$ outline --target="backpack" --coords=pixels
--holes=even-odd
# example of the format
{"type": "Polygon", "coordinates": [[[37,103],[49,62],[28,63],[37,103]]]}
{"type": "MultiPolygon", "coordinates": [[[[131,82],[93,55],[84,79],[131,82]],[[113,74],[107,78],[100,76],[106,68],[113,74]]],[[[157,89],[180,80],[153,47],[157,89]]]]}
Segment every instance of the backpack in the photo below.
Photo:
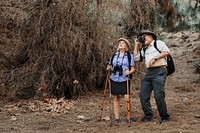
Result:
{"type": "MultiPolygon", "coordinates": [[[[126,53],[127,53],[129,65],[129,70],[131,70],[131,65],[130,67],[131,61],[131,56],[130,52],[127,51],[126,53]]],[[[115,54],[113,54],[113,56],[111,58],[111,65],[113,65],[113,61],[115,54]]],[[[132,79],[132,74],[129,75],[130,79],[132,79]]]]}
{"type": "MultiPolygon", "coordinates": [[[[175,72],[175,67],[173,59],[171,55],[168,55],[166,59],[167,63],[167,69],[168,73],[167,76],[168,76],[175,72]]],[[[160,53],[162,52],[157,48],[157,44],[155,39],[154,45],[155,49],[160,53]]],[[[140,54],[140,61],[142,61],[141,52],[140,54]]],[[[145,54],[146,48],[146,47],[143,49],[143,50],[145,54]]]]}

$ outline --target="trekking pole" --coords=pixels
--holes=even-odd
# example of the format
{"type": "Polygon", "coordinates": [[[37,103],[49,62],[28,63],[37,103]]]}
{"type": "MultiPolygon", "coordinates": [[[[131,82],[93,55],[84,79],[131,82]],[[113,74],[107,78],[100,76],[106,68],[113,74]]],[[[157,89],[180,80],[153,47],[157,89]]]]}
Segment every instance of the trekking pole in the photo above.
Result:
{"type": "Polygon", "coordinates": [[[106,96],[107,86],[109,82],[109,80],[110,70],[107,71],[106,82],[105,84],[103,98],[101,104],[100,117],[99,121],[101,121],[103,111],[104,107],[104,103],[106,96]]]}
{"type": "Polygon", "coordinates": [[[127,102],[127,114],[128,124],[129,128],[131,124],[130,117],[131,119],[131,114],[130,109],[131,111],[130,99],[129,86],[128,74],[126,77],[127,89],[127,93],[128,97],[127,102]]]}
{"type": "Polygon", "coordinates": [[[111,128],[112,124],[112,100],[111,87],[110,80],[109,82],[109,105],[110,119],[110,123],[109,125],[111,128]]]}

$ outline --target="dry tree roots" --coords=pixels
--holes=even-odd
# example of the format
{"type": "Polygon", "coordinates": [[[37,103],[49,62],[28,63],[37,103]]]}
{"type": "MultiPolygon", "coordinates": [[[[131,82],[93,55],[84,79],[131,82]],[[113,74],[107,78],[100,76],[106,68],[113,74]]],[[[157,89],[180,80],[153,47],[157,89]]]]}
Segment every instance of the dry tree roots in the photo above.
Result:
{"type": "Polygon", "coordinates": [[[115,46],[117,38],[124,36],[132,38],[133,34],[130,35],[129,32],[136,33],[141,29],[151,27],[150,23],[154,22],[155,14],[153,14],[155,7],[151,2],[151,0],[146,4],[147,9],[143,9],[140,1],[127,4],[125,0],[117,1],[113,0],[109,1],[93,0],[25,0],[1,0],[0,5],[0,65],[0,70],[1,74],[0,79],[1,86],[0,93],[1,96],[10,100],[18,98],[32,98],[37,94],[38,90],[42,90],[45,95],[58,98],[66,95],[66,98],[71,98],[73,94],[82,94],[95,89],[102,88],[105,81],[106,70],[105,70],[107,61],[116,50],[115,46]]]}
{"type": "Polygon", "coordinates": [[[98,40],[97,30],[98,30],[97,22],[93,21],[87,13],[87,8],[88,4],[87,1],[81,2],[78,0],[71,1],[45,0],[37,0],[33,2],[29,1],[24,2],[6,1],[1,2],[1,23],[1,35],[2,48],[0,52],[1,56],[1,80],[3,89],[1,94],[7,97],[14,98],[17,96],[19,98],[30,98],[34,96],[37,91],[41,86],[45,86],[45,92],[49,95],[59,97],[63,96],[63,92],[70,93],[68,97],[71,97],[71,93],[83,93],[94,88],[102,83],[105,71],[105,66],[108,56],[107,51],[107,46],[98,40]],[[73,83],[74,80],[78,81],[77,83],[73,83]]]}

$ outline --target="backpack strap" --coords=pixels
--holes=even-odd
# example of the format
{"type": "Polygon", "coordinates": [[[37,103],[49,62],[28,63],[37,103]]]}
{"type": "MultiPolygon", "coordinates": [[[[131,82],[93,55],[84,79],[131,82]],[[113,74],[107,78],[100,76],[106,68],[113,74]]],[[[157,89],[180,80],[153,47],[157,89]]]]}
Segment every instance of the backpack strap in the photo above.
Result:
{"type": "Polygon", "coordinates": [[[127,51],[128,60],[129,64],[129,71],[130,69],[131,60],[131,56],[130,52],[127,51]]]}
{"type": "MultiPolygon", "coordinates": [[[[127,51],[127,53],[126,51],[128,59],[129,65],[129,70],[130,68],[131,60],[131,56],[130,52],[127,51]]],[[[113,65],[113,60],[116,53],[114,53],[111,58],[111,65],[113,65]]]]}
{"type": "Polygon", "coordinates": [[[111,64],[113,67],[113,58],[114,60],[115,53],[114,53],[111,58],[111,64]]]}
{"type": "MultiPolygon", "coordinates": [[[[143,50],[144,54],[145,56],[145,54],[147,47],[145,47],[141,49],[140,52],[140,60],[138,61],[142,62],[143,60],[142,53],[141,55],[141,50],[143,50]]],[[[144,58],[145,58],[146,57],[144,57],[144,58]]]]}
{"type": "Polygon", "coordinates": [[[155,39],[154,45],[155,49],[160,53],[162,52],[157,48],[157,44],[155,39]]]}

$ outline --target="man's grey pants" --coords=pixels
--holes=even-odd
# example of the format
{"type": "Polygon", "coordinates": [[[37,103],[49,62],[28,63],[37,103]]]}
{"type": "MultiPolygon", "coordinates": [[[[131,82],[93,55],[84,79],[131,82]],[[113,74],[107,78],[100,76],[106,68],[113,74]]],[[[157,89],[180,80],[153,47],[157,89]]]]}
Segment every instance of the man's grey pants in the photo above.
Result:
{"type": "Polygon", "coordinates": [[[165,95],[164,86],[167,75],[167,69],[165,68],[150,68],[146,73],[146,74],[143,79],[140,91],[140,99],[145,116],[147,119],[152,117],[153,115],[153,114],[150,102],[150,96],[153,89],[154,95],[154,96],[159,113],[160,116],[162,120],[168,120],[169,118],[169,114],[167,113],[167,109],[165,99],[165,95]]]}

